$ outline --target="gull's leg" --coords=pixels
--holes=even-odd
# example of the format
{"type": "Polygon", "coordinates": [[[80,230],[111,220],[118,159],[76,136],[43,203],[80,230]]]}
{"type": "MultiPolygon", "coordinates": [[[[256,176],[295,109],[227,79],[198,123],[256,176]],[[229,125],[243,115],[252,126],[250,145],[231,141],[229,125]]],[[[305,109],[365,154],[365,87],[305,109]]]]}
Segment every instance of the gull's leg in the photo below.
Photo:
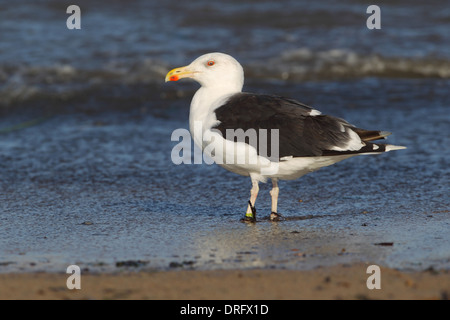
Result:
{"type": "Polygon", "coordinates": [[[252,179],[252,185],[251,192],[250,190],[251,195],[245,217],[244,221],[249,221],[253,222],[256,221],[256,213],[255,204],[256,200],[259,190],[259,184],[258,180],[254,179],[252,179]]]}
{"type": "Polygon", "coordinates": [[[272,198],[272,206],[271,210],[273,213],[277,213],[277,205],[279,192],[278,181],[276,178],[273,178],[272,181],[273,187],[271,191],[270,190],[270,194],[272,198]]]}
{"type": "Polygon", "coordinates": [[[272,206],[271,210],[270,219],[272,221],[277,221],[281,219],[281,215],[277,213],[277,207],[279,191],[278,183],[278,179],[274,178],[272,178],[272,182],[273,186],[272,191],[271,189],[270,194],[272,198],[272,206]]]}

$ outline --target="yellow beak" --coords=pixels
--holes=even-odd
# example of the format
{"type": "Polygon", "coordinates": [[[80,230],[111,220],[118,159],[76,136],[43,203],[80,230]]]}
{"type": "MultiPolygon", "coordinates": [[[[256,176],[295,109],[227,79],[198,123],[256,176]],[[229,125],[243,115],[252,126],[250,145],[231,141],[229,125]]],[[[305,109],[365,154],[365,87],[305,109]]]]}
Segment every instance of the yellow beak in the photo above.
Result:
{"type": "Polygon", "coordinates": [[[165,82],[172,81],[177,81],[180,79],[185,78],[189,78],[193,76],[195,72],[192,71],[188,69],[188,65],[184,67],[176,68],[168,72],[165,78],[165,82]]]}

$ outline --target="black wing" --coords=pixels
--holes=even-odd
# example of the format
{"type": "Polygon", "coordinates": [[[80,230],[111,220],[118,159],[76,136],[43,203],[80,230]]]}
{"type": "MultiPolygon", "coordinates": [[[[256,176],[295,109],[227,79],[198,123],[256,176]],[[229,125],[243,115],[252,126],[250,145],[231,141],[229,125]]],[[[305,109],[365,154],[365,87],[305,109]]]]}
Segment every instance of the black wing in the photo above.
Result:
{"type": "MultiPolygon", "coordinates": [[[[220,131],[225,138],[227,129],[241,129],[245,131],[254,128],[258,134],[259,129],[266,129],[268,133],[268,150],[270,150],[270,129],[279,129],[279,158],[288,156],[301,157],[375,152],[370,142],[359,150],[353,150],[335,151],[332,147],[345,148],[351,138],[349,131],[354,130],[365,141],[370,141],[375,139],[384,138],[383,132],[366,130],[357,128],[342,119],[326,115],[320,115],[313,108],[294,100],[277,96],[246,93],[239,93],[230,97],[225,104],[215,110],[216,117],[220,123],[213,128],[220,131]]],[[[383,145],[378,145],[376,152],[384,152],[383,145]]]]}

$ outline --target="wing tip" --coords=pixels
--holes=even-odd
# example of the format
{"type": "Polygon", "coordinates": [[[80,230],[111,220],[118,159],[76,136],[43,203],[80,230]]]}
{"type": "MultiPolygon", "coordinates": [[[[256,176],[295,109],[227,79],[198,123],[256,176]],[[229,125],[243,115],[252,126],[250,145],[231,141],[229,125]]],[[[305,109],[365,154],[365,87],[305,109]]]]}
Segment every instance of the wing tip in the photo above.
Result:
{"type": "Polygon", "coordinates": [[[407,148],[406,146],[402,146],[392,145],[387,144],[385,147],[385,152],[396,150],[408,149],[407,148]]]}

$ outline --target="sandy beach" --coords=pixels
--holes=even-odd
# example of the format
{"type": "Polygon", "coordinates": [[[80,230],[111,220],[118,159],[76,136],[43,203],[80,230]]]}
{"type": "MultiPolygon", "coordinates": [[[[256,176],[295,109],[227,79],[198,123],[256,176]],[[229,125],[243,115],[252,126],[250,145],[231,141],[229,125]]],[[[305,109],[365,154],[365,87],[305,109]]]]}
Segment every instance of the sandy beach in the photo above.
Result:
{"type": "Polygon", "coordinates": [[[330,299],[448,299],[450,294],[450,275],[448,271],[430,270],[419,272],[403,272],[381,267],[381,289],[367,289],[366,282],[370,274],[366,274],[368,264],[341,265],[304,271],[259,269],[251,270],[213,270],[204,271],[188,270],[174,271],[109,273],[105,274],[81,274],[81,289],[69,290],[66,285],[68,274],[45,273],[7,274],[0,274],[0,299],[138,299],[237,300],[330,299]]]}

